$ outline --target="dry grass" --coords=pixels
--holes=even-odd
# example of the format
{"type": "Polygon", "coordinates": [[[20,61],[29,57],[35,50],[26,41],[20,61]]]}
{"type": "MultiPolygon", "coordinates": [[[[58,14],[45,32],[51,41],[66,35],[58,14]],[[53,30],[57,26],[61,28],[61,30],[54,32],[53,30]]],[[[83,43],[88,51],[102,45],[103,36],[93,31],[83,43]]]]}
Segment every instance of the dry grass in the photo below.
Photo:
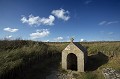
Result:
{"type": "MultiPolygon", "coordinates": [[[[69,44],[68,42],[64,43],[46,43],[30,41],[21,40],[17,40],[11,41],[4,40],[0,41],[0,75],[3,79],[4,76],[6,79],[11,77],[12,78],[23,76],[18,74],[20,74],[24,72],[23,71],[25,68],[27,72],[28,71],[30,67],[33,73],[35,70],[36,69],[41,71],[41,73],[44,66],[44,69],[48,69],[50,63],[52,65],[56,63],[57,66],[61,66],[60,65],[61,57],[61,53],[64,48],[69,44]],[[36,65],[39,63],[37,62],[42,62],[42,64],[36,65]],[[33,65],[31,64],[34,64],[34,67],[32,67],[33,65]],[[16,74],[17,74],[17,75],[13,75],[16,74]]],[[[94,70],[85,72],[86,73],[80,73],[79,75],[73,74],[79,79],[104,79],[103,75],[102,74],[102,68],[107,67],[111,67],[117,70],[120,70],[120,61],[119,63],[120,57],[120,42],[90,42],[92,43],[84,42],[86,43],[81,43],[83,46],[87,48],[89,56],[90,55],[95,55],[98,57],[93,57],[96,61],[92,62],[92,64],[94,64],[99,61],[98,65],[99,67],[94,70]],[[95,54],[98,54],[98,52],[101,52],[107,56],[108,56],[109,61],[103,64],[99,64],[104,62],[103,61],[103,60],[99,58],[99,56],[95,54]]],[[[31,73],[30,73],[31,76],[33,74],[31,73]]],[[[61,69],[59,67],[57,68],[61,69]]],[[[26,76],[29,76],[29,73],[28,75],[26,76]]],[[[24,74],[26,73],[25,71],[24,74]]],[[[46,71],[45,73],[47,73],[46,71]]],[[[20,78],[16,78],[18,79],[20,78]]]]}

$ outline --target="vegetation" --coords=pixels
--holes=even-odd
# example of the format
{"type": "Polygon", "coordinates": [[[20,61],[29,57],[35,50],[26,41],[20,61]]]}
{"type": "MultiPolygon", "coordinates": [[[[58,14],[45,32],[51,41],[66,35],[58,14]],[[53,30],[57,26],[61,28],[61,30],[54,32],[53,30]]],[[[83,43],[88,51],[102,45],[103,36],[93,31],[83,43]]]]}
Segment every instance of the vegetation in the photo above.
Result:
{"type": "MultiPolygon", "coordinates": [[[[62,50],[70,43],[66,42],[58,43],[52,42],[48,42],[42,43],[44,42],[38,42],[27,40],[14,40],[10,41],[6,40],[1,40],[0,43],[0,79],[33,79],[33,77],[37,77],[34,79],[36,79],[41,76],[41,79],[44,79],[42,73],[45,73],[44,76],[48,75],[50,72],[49,68],[50,66],[55,67],[58,69],[60,69],[61,55],[62,50]],[[42,75],[37,75],[40,74],[42,75]]],[[[86,73],[81,73],[81,76],[74,75],[81,79],[99,79],[99,78],[103,79],[103,76],[101,76],[101,71],[103,67],[111,67],[115,69],[120,70],[120,61],[119,63],[120,57],[120,42],[81,42],[82,45],[87,49],[89,57],[88,57],[90,61],[89,64],[90,65],[96,69],[90,70],[91,69],[86,69],[86,73]],[[105,58],[108,57],[107,59],[105,58]],[[106,59],[106,63],[105,61],[106,59]]]]}

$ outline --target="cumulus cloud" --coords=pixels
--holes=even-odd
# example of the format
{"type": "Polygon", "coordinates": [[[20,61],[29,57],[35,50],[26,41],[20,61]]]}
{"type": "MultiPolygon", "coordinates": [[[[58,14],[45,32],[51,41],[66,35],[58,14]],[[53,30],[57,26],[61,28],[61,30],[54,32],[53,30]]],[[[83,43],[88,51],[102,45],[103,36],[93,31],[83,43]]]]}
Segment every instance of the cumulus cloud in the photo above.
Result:
{"type": "Polygon", "coordinates": [[[22,23],[26,23],[32,26],[33,25],[37,25],[38,26],[42,24],[43,25],[50,25],[50,26],[55,24],[53,23],[55,19],[56,18],[52,15],[51,15],[47,18],[43,17],[41,18],[38,16],[33,16],[31,13],[31,16],[30,14],[28,18],[27,18],[24,16],[23,15],[21,19],[22,23]]]}
{"type": "Polygon", "coordinates": [[[13,32],[17,32],[19,30],[17,29],[13,29],[8,27],[3,29],[4,31],[13,32]]]}
{"type": "Polygon", "coordinates": [[[58,37],[54,39],[54,40],[58,42],[63,41],[64,38],[62,37],[58,37]]]}
{"type": "Polygon", "coordinates": [[[39,30],[35,30],[37,31],[35,33],[31,33],[30,36],[32,39],[41,38],[49,35],[50,33],[51,32],[47,29],[43,29],[39,30]]]}
{"type": "Polygon", "coordinates": [[[50,14],[49,18],[41,18],[41,21],[39,21],[43,24],[48,25],[54,25],[54,23],[53,23],[55,19],[55,17],[51,15],[50,14]]]}
{"type": "Polygon", "coordinates": [[[62,9],[55,10],[54,9],[51,13],[58,18],[63,20],[66,21],[70,19],[69,12],[70,11],[65,11],[65,10],[61,8],[62,9]]]}

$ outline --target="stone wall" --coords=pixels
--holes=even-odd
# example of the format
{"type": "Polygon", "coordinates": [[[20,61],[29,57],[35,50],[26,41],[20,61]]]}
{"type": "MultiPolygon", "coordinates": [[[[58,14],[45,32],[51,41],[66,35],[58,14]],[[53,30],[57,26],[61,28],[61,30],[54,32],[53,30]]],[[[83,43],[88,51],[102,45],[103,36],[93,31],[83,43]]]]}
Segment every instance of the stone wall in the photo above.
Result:
{"type": "Polygon", "coordinates": [[[84,53],[77,47],[72,43],[70,43],[62,52],[62,67],[63,69],[67,69],[67,56],[71,53],[75,54],[77,57],[77,71],[82,72],[84,72],[84,53]]]}

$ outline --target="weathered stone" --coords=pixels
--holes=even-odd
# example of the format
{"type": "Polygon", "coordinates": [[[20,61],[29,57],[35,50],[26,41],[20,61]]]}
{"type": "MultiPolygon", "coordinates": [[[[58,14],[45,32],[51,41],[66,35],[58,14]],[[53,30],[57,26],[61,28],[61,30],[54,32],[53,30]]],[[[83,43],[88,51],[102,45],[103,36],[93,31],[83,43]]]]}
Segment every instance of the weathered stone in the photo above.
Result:
{"type": "Polygon", "coordinates": [[[116,76],[119,77],[120,77],[120,74],[116,73],[116,76]]]}
{"type": "Polygon", "coordinates": [[[69,45],[62,51],[62,68],[68,70],[66,69],[76,70],[74,71],[84,72],[84,64],[86,63],[87,57],[87,52],[85,48],[81,45],[75,42],[74,43],[72,38],[71,41],[69,45]]]}
{"type": "Polygon", "coordinates": [[[103,71],[102,71],[105,78],[106,79],[120,79],[120,73],[115,70],[111,68],[103,68],[103,71]]]}

